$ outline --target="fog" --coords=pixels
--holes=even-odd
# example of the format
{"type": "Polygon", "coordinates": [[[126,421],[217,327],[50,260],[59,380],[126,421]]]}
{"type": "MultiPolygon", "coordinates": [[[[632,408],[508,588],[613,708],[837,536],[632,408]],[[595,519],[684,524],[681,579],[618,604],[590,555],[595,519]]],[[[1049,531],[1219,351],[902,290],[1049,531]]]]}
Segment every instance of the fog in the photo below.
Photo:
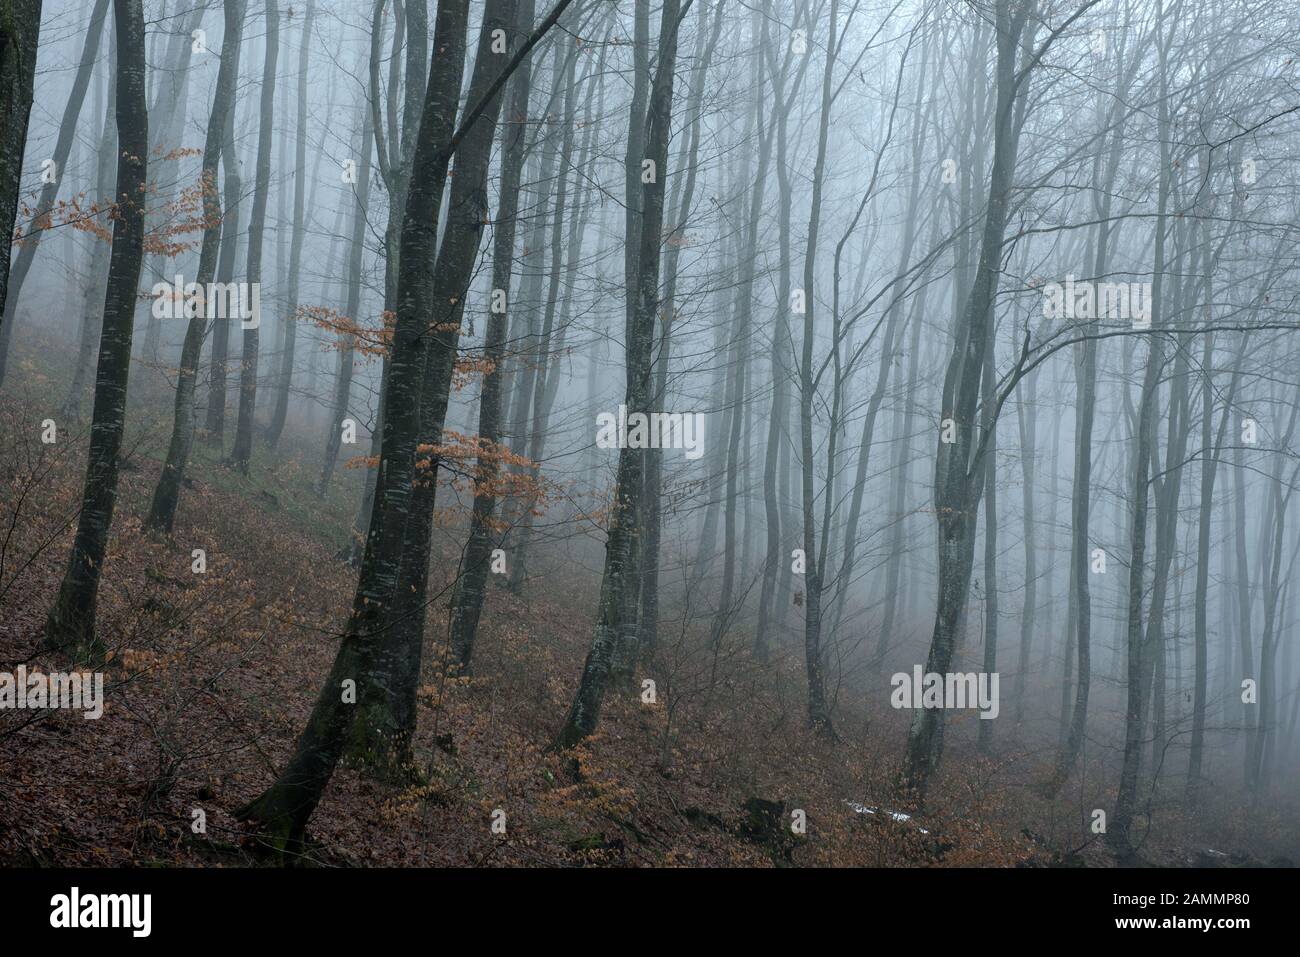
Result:
{"type": "MultiPolygon", "coordinates": [[[[961,858],[979,866],[1039,855],[1101,863],[1275,860],[1300,854],[1300,662],[1292,588],[1300,549],[1297,264],[1300,20],[1292,6],[1261,0],[569,0],[374,0],[26,0],[40,18],[29,119],[8,96],[0,174],[15,235],[0,296],[0,401],[7,423],[0,660],[108,672],[103,724],[144,708],[179,795],[219,775],[221,813],[276,853],[303,847],[343,776],[430,783],[459,761],[490,782],[487,754],[580,782],[627,747],[639,750],[610,779],[635,790],[653,774],[706,774],[696,787],[733,812],[751,798],[802,811],[950,834],[951,857],[973,846],[959,829],[982,817],[1018,851],[961,858]],[[249,661],[265,682],[295,689],[238,720],[223,712],[220,760],[185,750],[187,709],[168,680],[214,688],[249,661]],[[128,663],[142,652],[185,658],[185,680],[128,663]],[[727,773],[689,771],[716,749],[727,773]]],[[[796,863],[827,862],[801,845],[796,863]]]]}

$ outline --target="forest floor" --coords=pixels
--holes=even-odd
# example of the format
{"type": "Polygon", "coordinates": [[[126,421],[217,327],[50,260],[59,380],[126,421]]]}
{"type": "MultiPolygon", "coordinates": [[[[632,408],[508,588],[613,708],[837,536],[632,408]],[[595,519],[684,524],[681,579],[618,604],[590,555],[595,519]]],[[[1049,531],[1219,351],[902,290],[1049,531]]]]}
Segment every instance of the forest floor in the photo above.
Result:
{"type": "MultiPolygon", "coordinates": [[[[1088,828],[1091,808],[1114,806],[1110,766],[1091,758],[1057,800],[1046,800],[1032,785],[1050,771],[1052,747],[1008,733],[988,757],[970,747],[972,725],[954,721],[944,762],[922,810],[910,809],[894,785],[908,715],[841,689],[836,714],[837,743],[822,742],[806,731],[800,646],[791,638],[765,667],[752,663],[746,634],[729,634],[715,654],[706,637],[668,628],[648,673],[656,681],[655,703],[644,703],[639,689],[607,697],[598,734],[576,751],[576,765],[545,751],[570,702],[588,646],[599,579],[599,532],[542,556],[522,596],[491,586],[470,678],[442,678],[448,589],[457,561],[463,517],[437,537],[417,743],[418,781],[401,785],[374,781],[356,768],[340,767],[312,820],[305,865],[1111,866],[1115,860],[1088,828]]],[[[0,865],[244,865],[258,862],[257,847],[232,814],[267,785],[286,760],[330,666],[354,587],[355,572],[336,557],[355,509],[360,472],[340,468],[330,496],[315,496],[316,459],[288,445],[273,461],[260,453],[247,477],[224,467],[216,451],[198,447],[172,538],[154,538],[141,530],[171,414],[161,376],[133,409],[113,530],[100,593],[99,634],[111,649],[103,718],[87,721],[78,711],[0,711],[0,865]],[[204,549],[206,572],[192,572],[193,550],[204,549]]],[[[0,412],[0,670],[69,670],[68,662],[41,650],[42,623],[63,572],[79,502],[88,426],[62,422],[54,445],[39,442],[49,395],[62,395],[67,382],[29,359],[13,371],[0,412]]],[[[1173,799],[1153,804],[1155,825],[1141,851],[1144,864],[1230,865],[1300,858],[1295,798],[1274,811],[1239,811],[1226,790],[1191,817],[1173,799]]],[[[152,373],[136,369],[132,389],[152,373]]]]}

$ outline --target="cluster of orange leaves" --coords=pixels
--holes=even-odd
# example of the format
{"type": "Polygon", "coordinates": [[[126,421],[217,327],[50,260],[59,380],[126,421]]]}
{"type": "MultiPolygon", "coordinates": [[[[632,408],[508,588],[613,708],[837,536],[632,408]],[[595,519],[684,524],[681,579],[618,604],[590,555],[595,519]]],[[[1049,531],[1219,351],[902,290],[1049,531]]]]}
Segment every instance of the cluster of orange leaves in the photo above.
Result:
{"type": "Polygon", "coordinates": [[[388,355],[391,347],[396,314],[386,310],[382,315],[382,326],[376,329],[364,326],[355,320],[330,307],[300,305],[294,319],[298,321],[310,321],[319,328],[335,334],[338,338],[326,347],[342,351],[349,347],[367,357],[388,355]]]}
{"type": "MultiPolygon", "coordinates": [[[[199,182],[182,189],[176,198],[161,204],[149,212],[159,223],[145,232],[144,249],[149,254],[172,258],[197,247],[197,240],[180,240],[182,236],[200,234],[210,225],[203,211],[203,202],[206,191],[214,187],[200,178],[199,182]]],[[[111,242],[113,230],[109,224],[118,218],[118,204],[89,201],[84,191],[66,200],[58,199],[50,209],[40,210],[22,202],[19,214],[28,221],[25,228],[21,225],[15,227],[13,243],[39,242],[38,234],[57,227],[66,226],[89,234],[102,241],[111,242]]],[[[189,148],[176,148],[162,155],[161,145],[153,151],[160,161],[172,161],[198,154],[200,150],[189,148]]],[[[156,194],[156,184],[148,184],[145,191],[156,194]]]]}
{"type": "Polygon", "coordinates": [[[494,373],[496,369],[496,363],[485,356],[459,356],[456,361],[453,372],[453,388],[458,392],[473,381],[477,377],[485,377],[494,373]]]}

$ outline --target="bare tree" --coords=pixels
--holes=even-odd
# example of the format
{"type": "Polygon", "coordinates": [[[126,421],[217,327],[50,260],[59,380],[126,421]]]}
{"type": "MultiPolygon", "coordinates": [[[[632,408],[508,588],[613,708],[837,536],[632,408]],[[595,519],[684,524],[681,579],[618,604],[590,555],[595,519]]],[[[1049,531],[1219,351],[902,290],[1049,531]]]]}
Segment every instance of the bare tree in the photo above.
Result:
{"type": "Polygon", "coordinates": [[[98,362],[89,457],[80,514],[68,566],[44,629],[46,646],[65,650],[80,659],[102,660],[107,648],[95,631],[98,590],[116,498],[120,451],[125,428],[127,383],[129,379],[133,315],[144,249],[144,210],[148,156],[148,119],[145,98],[145,50],[142,0],[114,0],[114,16],[117,41],[116,117],[119,147],[113,238],[98,362]]]}

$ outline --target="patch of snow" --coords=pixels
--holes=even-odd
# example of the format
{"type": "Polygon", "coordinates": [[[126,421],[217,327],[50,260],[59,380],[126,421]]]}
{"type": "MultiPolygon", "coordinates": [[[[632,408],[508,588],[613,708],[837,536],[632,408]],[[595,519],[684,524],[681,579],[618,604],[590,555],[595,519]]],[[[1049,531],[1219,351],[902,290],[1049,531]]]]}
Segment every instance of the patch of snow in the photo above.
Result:
{"type": "MultiPolygon", "coordinates": [[[[880,809],[867,806],[857,802],[845,800],[845,802],[855,813],[864,814],[876,815],[880,809]]],[[[885,813],[893,820],[899,822],[906,822],[911,820],[911,815],[901,812],[883,809],[885,813]]],[[[918,826],[917,828],[920,833],[928,835],[929,831],[918,826]]]]}

